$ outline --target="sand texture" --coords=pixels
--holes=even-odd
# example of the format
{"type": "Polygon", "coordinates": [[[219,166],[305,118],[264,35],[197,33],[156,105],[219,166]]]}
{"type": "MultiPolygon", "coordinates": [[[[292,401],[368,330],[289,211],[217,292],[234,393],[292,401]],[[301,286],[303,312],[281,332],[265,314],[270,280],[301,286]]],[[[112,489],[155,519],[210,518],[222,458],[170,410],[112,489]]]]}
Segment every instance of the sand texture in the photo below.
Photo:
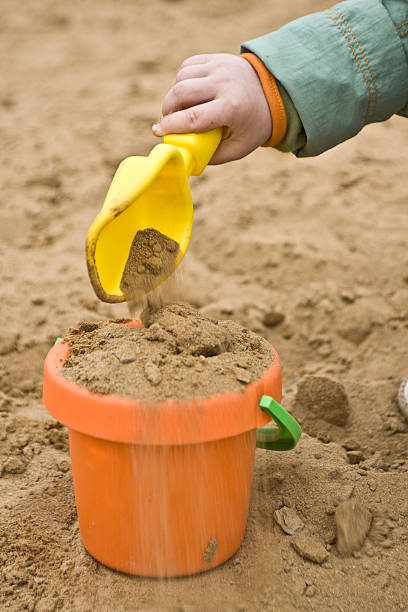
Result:
{"type": "Polygon", "coordinates": [[[266,340],[233,321],[218,321],[202,314],[191,306],[180,304],[172,304],[162,308],[150,317],[150,326],[142,330],[114,323],[104,324],[94,329],[92,325],[82,325],[76,334],[69,336],[70,355],[61,372],[67,379],[97,394],[112,394],[152,402],[169,399],[184,400],[203,398],[235,391],[244,391],[247,384],[259,379],[274,360],[274,354],[271,346],[266,340]]]}
{"type": "Polygon", "coordinates": [[[127,301],[133,301],[135,297],[149,293],[159,280],[167,278],[174,270],[179,248],[178,243],[154,229],[149,228],[137,232],[131,245],[129,255],[124,270],[120,286],[122,291],[126,297],[127,301]]]}
{"type": "Polygon", "coordinates": [[[150,133],[151,124],[160,116],[162,100],[182,59],[193,54],[212,51],[238,52],[239,45],[309,11],[330,7],[325,0],[232,1],[154,0],[73,0],[69,2],[0,2],[1,139],[0,274],[0,609],[13,611],[123,612],[182,611],[186,612],[297,611],[375,612],[408,610],[408,424],[398,408],[398,388],[408,369],[408,206],[407,181],[408,121],[399,117],[365,129],[359,136],[318,158],[301,160],[265,148],[238,162],[210,168],[191,182],[195,207],[192,239],[180,271],[182,298],[210,317],[232,319],[270,341],[277,348],[283,365],[283,405],[300,419],[305,430],[297,449],[284,453],[257,451],[246,537],[236,556],[219,568],[195,577],[161,582],[129,577],[106,569],[89,557],[82,547],[75,510],[67,432],[45,411],[41,396],[43,359],[56,338],[81,321],[99,321],[129,316],[126,306],[99,303],[89,283],[84,255],[85,232],[100,209],[115,170],[124,156],[148,154],[157,141],[150,133]],[[351,556],[337,550],[336,508],[348,499],[361,516],[371,517],[368,530],[350,512],[340,513],[342,534],[352,533],[346,521],[359,526],[351,556]],[[290,508],[302,530],[290,535],[281,529],[273,514],[282,508],[290,508]],[[318,405],[310,402],[310,389],[322,384],[318,405]],[[322,409],[328,396],[337,403],[329,413],[322,409]]]}

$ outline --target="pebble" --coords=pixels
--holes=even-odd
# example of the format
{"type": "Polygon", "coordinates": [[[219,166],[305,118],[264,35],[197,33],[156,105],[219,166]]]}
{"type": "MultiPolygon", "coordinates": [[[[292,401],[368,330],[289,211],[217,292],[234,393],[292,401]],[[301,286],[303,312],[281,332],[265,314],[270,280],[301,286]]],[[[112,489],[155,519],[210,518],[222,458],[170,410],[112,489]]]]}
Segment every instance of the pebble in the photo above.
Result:
{"type": "Polygon", "coordinates": [[[285,315],[283,313],[273,310],[271,310],[264,315],[262,323],[267,327],[275,327],[282,323],[285,319],[285,315]]]}
{"type": "Polygon", "coordinates": [[[251,382],[251,377],[250,373],[246,370],[242,368],[237,367],[235,370],[236,379],[240,382],[247,384],[251,382]]]}
{"type": "Polygon", "coordinates": [[[347,458],[349,463],[354,465],[359,463],[364,460],[364,456],[362,452],[359,450],[352,450],[347,452],[347,458]]]}
{"type": "Polygon", "coordinates": [[[340,293],[340,297],[343,302],[350,304],[354,302],[355,300],[355,296],[353,292],[349,291],[343,291],[340,293]]]}
{"type": "Polygon", "coordinates": [[[67,460],[66,459],[62,459],[57,465],[58,470],[64,473],[68,472],[70,469],[70,462],[67,460]]]}
{"type": "Polygon", "coordinates": [[[339,504],[335,513],[335,520],[337,531],[337,548],[339,553],[343,555],[349,555],[361,548],[364,542],[371,525],[372,519],[371,512],[363,505],[354,499],[349,499],[339,504]]]}
{"type": "Polygon", "coordinates": [[[28,434],[19,434],[16,439],[16,446],[18,446],[18,448],[23,448],[27,446],[30,440],[30,435],[28,434]]]}
{"type": "Polygon", "coordinates": [[[162,375],[160,370],[159,367],[151,362],[147,362],[145,365],[144,369],[144,373],[146,378],[152,385],[156,386],[160,383],[162,379],[162,375]]]}
{"type": "Polygon", "coordinates": [[[346,439],[342,445],[347,451],[351,451],[360,450],[360,444],[354,439],[346,439]]]}
{"type": "Polygon", "coordinates": [[[275,520],[282,530],[289,535],[292,535],[299,531],[301,531],[305,526],[303,522],[298,516],[295,511],[291,508],[284,506],[274,512],[274,516],[275,520]]]}
{"type": "Polygon", "coordinates": [[[329,554],[322,544],[314,539],[313,537],[301,533],[296,535],[295,535],[291,541],[292,546],[297,553],[302,557],[315,563],[321,564],[328,558],[329,554]]]}
{"type": "Polygon", "coordinates": [[[19,474],[24,472],[26,468],[25,463],[19,458],[14,456],[10,456],[5,462],[4,465],[4,470],[6,473],[13,474],[19,474]]]}

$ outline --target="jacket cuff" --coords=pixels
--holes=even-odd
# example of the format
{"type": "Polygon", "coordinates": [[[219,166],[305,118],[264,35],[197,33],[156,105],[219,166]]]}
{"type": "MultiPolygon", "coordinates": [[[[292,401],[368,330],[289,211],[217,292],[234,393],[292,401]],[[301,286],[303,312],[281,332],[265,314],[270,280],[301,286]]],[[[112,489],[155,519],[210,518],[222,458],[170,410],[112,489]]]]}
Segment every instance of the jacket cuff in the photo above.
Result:
{"type": "Polygon", "coordinates": [[[385,120],[395,113],[402,112],[408,101],[408,66],[401,40],[386,8],[379,0],[353,0],[343,2],[324,12],[312,14],[292,22],[277,31],[243,44],[242,51],[249,51],[256,54],[286,89],[298,112],[306,134],[306,143],[297,153],[298,157],[317,155],[354,136],[368,123],[385,120]]]}
{"type": "Polygon", "coordinates": [[[254,53],[242,53],[241,57],[247,60],[257,73],[263,89],[270,110],[272,121],[272,133],[270,138],[261,146],[268,147],[272,147],[278,145],[285,137],[287,126],[287,122],[285,108],[282,98],[275,79],[273,75],[266,67],[262,61],[254,53]]]}

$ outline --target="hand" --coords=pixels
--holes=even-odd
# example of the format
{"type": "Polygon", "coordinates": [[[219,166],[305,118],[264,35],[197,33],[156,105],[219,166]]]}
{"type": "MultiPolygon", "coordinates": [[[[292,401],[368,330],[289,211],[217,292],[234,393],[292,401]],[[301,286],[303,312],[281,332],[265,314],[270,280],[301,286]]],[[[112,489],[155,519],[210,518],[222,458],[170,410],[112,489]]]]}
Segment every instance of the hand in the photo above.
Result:
{"type": "Polygon", "coordinates": [[[242,158],[267,141],[272,134],[272,121],[268,104],[261,84],[256,72],[245,59],[229,54],[209,54],[190,57],[183,62],[177,74],[172,87],[165,97],[162,108],[163,118],[152,127],[153,133],[158,136],[174,133],[204,132],[217,127],[224,127],[223,138],[210,163],[219,164],[242,158]]]}

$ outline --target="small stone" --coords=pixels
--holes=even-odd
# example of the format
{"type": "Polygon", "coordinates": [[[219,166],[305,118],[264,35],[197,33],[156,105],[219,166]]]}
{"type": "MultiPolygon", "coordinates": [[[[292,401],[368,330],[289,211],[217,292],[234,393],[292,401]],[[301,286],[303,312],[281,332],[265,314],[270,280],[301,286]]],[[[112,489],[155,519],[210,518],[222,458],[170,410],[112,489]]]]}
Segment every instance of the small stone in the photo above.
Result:
{"type": "Polygon", "coordinates": [[[301,533],[296,535],[295,535],[291,541],[292,546],[297,553],[303,558],[319,564],[324,562],[328,558],[329,554],[322,544],[314,539],[313,537],[301,533]]]}
{"type": "Polygon", "coordinates": [[[139,274],[143,274],[146,270],[145,266],[143,264],[139,264],[136,269],[139,274]]]}
{"type": "Polygon", "coordinates": [[[45,302],[44,298],[38,297],[37,298],[33,298],[31,301],[32,305],[39,306],[41,306],[45,304],[45,302]]]}
{"type": "Polygon", "coordinates": [[[355,300],[355,296],[353,292],[349,291],[342,291],[340,295],[341,300],[346,303],[350,304],[354,302],[355,300]]]}
{"type": "Polygon", "coordinates": [[[274,512],[274,516],[275,520],[284,532],[288,534],[288,535],[292,535],[299,531],[301,531],[305,526],[303,522],[298,516],[295,511],[291,508],[284,506],[274,512]]]}
{"type": "Polygon", "coordinates": [[[24,472],[26,468],[25,464],[20,458],[13,456],[11,456],[5,461],[4,466],[4,470],[6,473],[13,474],[19,474],[24,472]]]}
{"type": "Polygon", "coordinates": [[[317,350],[318,354],[322,357],[327,357],[332,353],[332,349],[330,344],[328,343],[324,344],[322,344],[317,350]]]}
{"type": "Polygon", "coordinates": [[[160,370],[159,367],[151,362],[147,362],[145,365],[144,369],[144,373],[146,378],[152,385],[156,386],[160,383],[162,379],[162,375],[160,370]]]}
{"type": "Polygon", "coordinates": [[[364,460],[364,456],[362,452],[358,450],[347,451],[347,458],[350,464],[357,464],[364,460]]]}
{"type": "Polygon", "coordinates": [[[337,508],[335,514],[335,520],[337,531],[337,548],[340,554],[345,555],[349,555],[361,548],[364,542],[371,525],[372,519],[371,512],[363,505],[352,498],[341,503],[337,508]]]}
{"type": "Polygon", "coordinates": [[[348,451],[360,450],[360,444],[354,439],[346,439],[342,445],[345,450],[348,451]]]}
{"type": "Polygon", "coordinates": [[[237,367],[235,370],[236,379],[240,382],[247,384],[251,382],[251,376],[249,372],[243,368],[237,367]]]}
{"type": "Polygon", "coordinates": [[[62,459],[57,465],[58,470],[64,473],[68,472],[70,469],[70,463],[66,459],[62,459]]]}
{"type": "Polygon", "coordinates": [[[218,542],[216,537],[212,536],[209,541],[208,545],[204,551],[203,557],[206,564],[211,563],[211,562],[214,558],[218,547],[218,542]]]}
{"type": "Polygon", "coordinates": [[[274,310],[271,310],[264,315],[262,323],[267,327],[275,327],[282,323],[285,319],[285,315],[284,314],[274,310]]]}
{"type": "Polygon", "coordinates": [[[16,438],[16,446],[21,449],[27,446],[30,440],[30,435],[28,434],[19,434],[16,438]]]}

